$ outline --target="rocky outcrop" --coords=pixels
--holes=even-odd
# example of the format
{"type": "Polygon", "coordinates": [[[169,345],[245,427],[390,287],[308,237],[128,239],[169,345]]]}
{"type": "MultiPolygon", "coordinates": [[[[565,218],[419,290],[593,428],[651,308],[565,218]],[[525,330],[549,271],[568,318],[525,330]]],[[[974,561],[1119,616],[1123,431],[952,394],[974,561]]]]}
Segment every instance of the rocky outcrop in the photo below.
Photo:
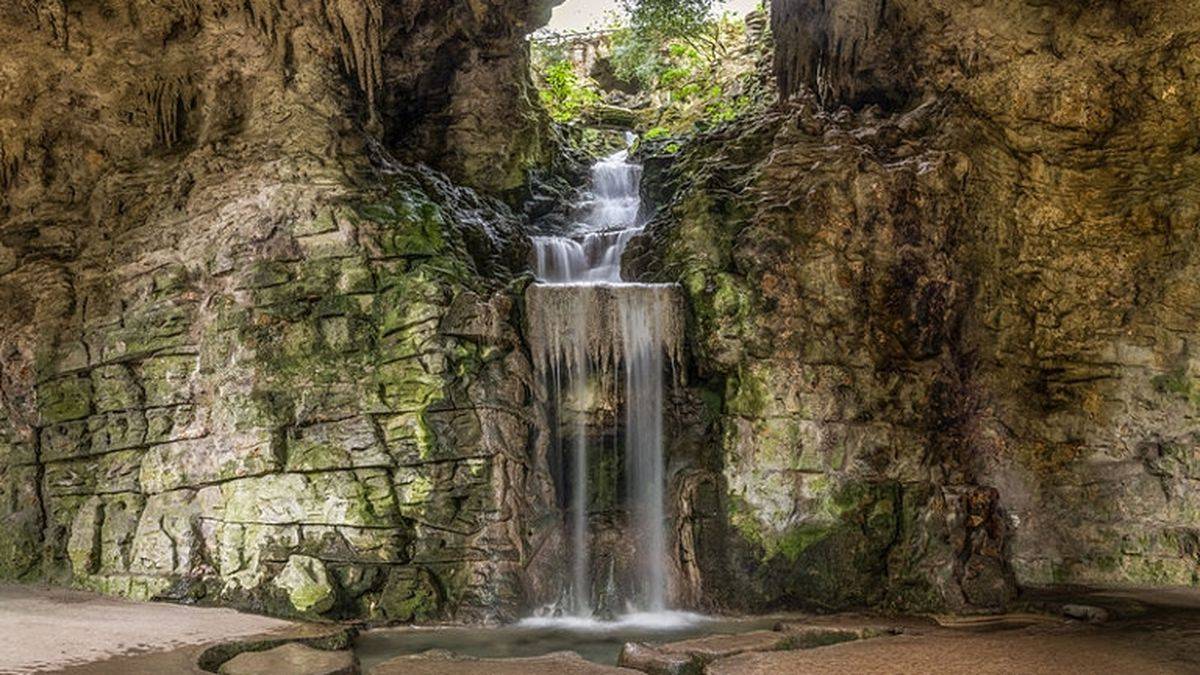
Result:
{"type": "MultiPolygon", "coordinates": [[[[120,594],[228,603],[275,613],[416,620],[448,615],[481,619],[513,616],[529,600],[522,593],[547,530],[548,486],[537,411],[528,407],[532,374],[513,316],[528,245],[511,211],[429,169],[396,164],[391,92],[399,72],[430,72],[418,51],[398,56],[400,33],[412,27],[395,3],[360,1],[226,3],[216,0],[196,3],[5,3],[0,33],[8,47],[0,66],[0,217],[0,438],[0,577],[47,578],[120,594]]],[[[517,35],[529,23],[524,7],[488,21],[517,35]]],[[[474,70],[457,56],[437,62],[438,73],[474,70]]],[[[519,107],[516,85],[489,93],[519,107]]],[[[437,9],[409,2],[409,15],[437,9]]]]}
{"type": "Polygon", "coordinates": [[[389,143],[400,150],[402,157],[425,160],[465,185],[495,192],[513,191],[525,184],[528,167],[548,165],[558,148],[549,131],[549,119],[539,105],[530,77],[529,49],[526,36],[549,21],[551,8],[562,0],[489,0],[466,3],[450,0],[405,0],[383,3],[383,21],[391,28],[383,41],[382,96],[383,121],[389,143]]]}
{"type": "Polygon", "coordinates": [[[1198,448],[1195,400],[1198,228],[1195,65],[1200,48],[1200,16],[1192,3],[910,2],[777,0],[773,5],[777,79],[789,100],[776,109],[700,138],[662,170],[647,169],[664,209],[651,227],[653,239],[626,261],[649,278],[680,281],[691,298],[696,368],[721,403],[722,455],[710,458],[709,477],[681,477],[684,541],[702,542],[723,528],[733,545],[680,552],[696,583],[731,605],[805,602],[830,606],[888,602],[907,607],[998,607],[1012,594],[1010,571],[1022,583],[1075,582],[1194,584],[1200,577],[1200,518],[1193,488],[1198,448]]]}
{"type": "MultiPolygon", "coordinates": [[[[995,491],[975,484],[956,444],[967,396],[955,361],[968,294],[959,281],[966,273],[947,226],[967,210],[960,191],[964,166],[952,152],[926,149],[920,132],[937,113],[932,106],[915,112],[902,122],[913,137],[899,148],[884,140],[870,114],[837,116],[810,105],[791,104],[695,145],[666,173],[671,203],[651,226],[654,235],[642,254],[660,262],[639,264],[681,282],[690,298],[694,382],[707,382],[707,400],[719,402],[710,436],[723,439],[692,465],[701,471],[680,487],[682,539],[698,546],[681,557],[691,561],[694,595],[733,607],[896,605],[964,608],[1006,600],[1012,589],[1005,553],[1007,524],[997,508],[995,491]]],[[[902,136],[899,120],[891,120],[892,133],[902,136]]]]}

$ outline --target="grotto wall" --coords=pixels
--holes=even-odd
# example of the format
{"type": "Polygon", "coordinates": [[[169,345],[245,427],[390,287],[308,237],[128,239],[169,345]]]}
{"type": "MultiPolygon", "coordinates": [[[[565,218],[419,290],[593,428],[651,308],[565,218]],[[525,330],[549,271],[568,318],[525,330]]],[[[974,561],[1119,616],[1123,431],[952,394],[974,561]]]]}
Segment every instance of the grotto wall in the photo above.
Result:
{"type": "Polygon", "coordinates": [[[495,135],[458,102],[486,80],[490,106],[521,110],[527,76],[516,36],[539,19],[528,2],[473,4],[444,25],[468,47],[443,53],[405,48],[450,38],[425,35],[444,8],[433,3],[366,0],[38,3],[7,0],[0,11],[0,287],[0,579],[44,579],[127,595],[225,603],[273,613],[408,621],[447,616],[496,620],[525,608],[545,542],[555,532],[538,413],[528,405],[531,372],[514,315],[528,248],[519,220],[501,203],[427,168],[394,160],[439,159],[466,184],[506,190],[533,155],[508,144],[524,142],[518,124],[541,124],[537,116],[512,117],[513,134],[495,135]],[[448,79],[455,95],[410,117],[397,98],[404,83],[448,79]],[[415,127],[431,116],[456,131],[436,147],[400,137],[401,114],[415,127]]]}
{"type": "Polygon", "coordinates": [[[515,191],[526,183],[528,168],[550,165],[559,149],[530,79],[529,49],[526,36],[549,21],[554,0],[487,0],[483,2],[459,2],[452,0],[405,0],[383,3],[383,20],[390,28],[382,42],[383,58],[381,99],[386,136],[403,158],[428,162],[462,184],[493,192],[515,191]]]}
{"type": "Polygon", "coordinates": [[[696,379],[708,383],[721,450],[676,469],[682,522],[678,557],[699,593],[731,606],[894,604],[903,607],[997,607],[1013,597],[1014,583],[1200,583],[1200,417],[1195,350],[1200,316],[1200,157],[1198,153],[1200,10],[1192,1],[1030,3],[1023,0],[776,0],[771,4],[780,105],[692,141],[678,156],[649,154],[650,195],[663,205],[650,228],[654,235],[625,261],[646,278],[681,281],[690,298],[696,379]]]}

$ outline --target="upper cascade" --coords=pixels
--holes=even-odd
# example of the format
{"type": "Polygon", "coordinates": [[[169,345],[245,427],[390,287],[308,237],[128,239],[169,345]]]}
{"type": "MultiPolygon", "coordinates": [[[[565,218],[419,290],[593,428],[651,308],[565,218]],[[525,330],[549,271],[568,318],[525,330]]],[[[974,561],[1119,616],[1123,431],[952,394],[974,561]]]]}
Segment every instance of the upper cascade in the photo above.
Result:
{"type": "Polygon", "coordinates": [[[535,255],[535,272],[540,282],[553,284],[570,283],[621,283],[621,259],[628,242],[643,232],[638,223],[640,205],[639,188],[642,166],[628,162],[628,150],[621,150],[595,163],[591,171],[591,199],[583,204],[586,221],[574,225],[574,230],[563,236],[540,236],[532,238],[535,255]]]}

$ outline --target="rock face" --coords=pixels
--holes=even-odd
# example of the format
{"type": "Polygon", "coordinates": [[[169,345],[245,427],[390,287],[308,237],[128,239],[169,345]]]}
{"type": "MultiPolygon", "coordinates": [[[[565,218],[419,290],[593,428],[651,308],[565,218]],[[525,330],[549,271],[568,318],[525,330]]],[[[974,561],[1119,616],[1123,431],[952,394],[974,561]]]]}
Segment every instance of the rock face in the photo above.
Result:
{"type": "MultiPolygon", "coordinates": [[[[450,614],[478,619],[511,616],[525,603],[521,590],[546,529],[547,485],[544,451],[537,446],[538,410],[527,407],[531,373],[512,315],[529,246],[509,209],[427,170],[395,164],[394,85],[411,77],[473,77],[482,67],[475,51],[430,54],[399,48],[435,3],[334,0],[309,3],[212,1],[158,3],[3,3],[0,33],[8,46],[0,65],[0,439],[0,578],[44,577],[111,592],[227,603],[275,613],[417,620],[450,614]]],[[[522,61],[516,37],[533,20],[525,3],[496,4],[476,19],[512,39],[486,47],[498,60],[522,61]]],[[[528,156],[455,138],[438,148],[404,147],[406,156],[494,153],[506,157],[509,178],[528,156]]],[[[498,85],[514,67],[493,74],[489,101],[519,107],[520,82],[498,85]]],[[[463,172],[463,180],[498,189],[507,184],[463,172]]]]}
{"type": "Polygon", "coordinates": [[[787,100],[776,109],[699,138],[678,157],[650,160],[651,191],[665,206],[651,227],[654,237],[626,258],[647,279],[682,282],[690,297],[695,367],[720,407],[721,449],[676,474],[682,564],[699,596],[737,607],[800,603],[834,606],[883,602],[909,607],[1002,606],[1018,581],[1196,584],[1200,577],[1200,503],[1194,487],[1198,455],[1197,360],[1200,164],[1195,143],[1200,12],[1191,2],[1107,2],[775,0],[776,75],[787,100]]]}
{"type": "Polygon", "coordinates": [[[391,28],[383,42],[382,115],[389,144],[410,150],[401,155],[427,161],[463,184],[491,191],[511,191],[524,185],[527,167],[548,164],[557,148],[549,134],[549,121],[539,105],[530,79],[527,35],[549,21],[551,7],[562,0],[488,0],[466,3],[453,0],[406,0],[383,3],[383,24],[391,28]]]}

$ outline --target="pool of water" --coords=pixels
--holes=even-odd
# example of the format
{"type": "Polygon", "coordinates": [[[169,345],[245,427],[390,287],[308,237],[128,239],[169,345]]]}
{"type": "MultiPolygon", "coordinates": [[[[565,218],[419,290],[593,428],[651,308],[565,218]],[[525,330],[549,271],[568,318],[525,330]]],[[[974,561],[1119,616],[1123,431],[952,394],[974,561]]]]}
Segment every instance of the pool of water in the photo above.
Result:
{"type": "Polygon", "coordinates": [[[574,651],[589,661],[614,666],[624,644],[633,641],[667,642],[709,635],[738,633],[772,628],[782,617],[725,618],[678,612],[628,614],[612,621],[568,617],[527,619],[515,624],[492,628],[462,626],[386,628],[366,631],[357,638],[355,648],[364,670],[395,657],[439,649],[480,658],[506,658],[536,656],[563,650],[574,651]]]}

